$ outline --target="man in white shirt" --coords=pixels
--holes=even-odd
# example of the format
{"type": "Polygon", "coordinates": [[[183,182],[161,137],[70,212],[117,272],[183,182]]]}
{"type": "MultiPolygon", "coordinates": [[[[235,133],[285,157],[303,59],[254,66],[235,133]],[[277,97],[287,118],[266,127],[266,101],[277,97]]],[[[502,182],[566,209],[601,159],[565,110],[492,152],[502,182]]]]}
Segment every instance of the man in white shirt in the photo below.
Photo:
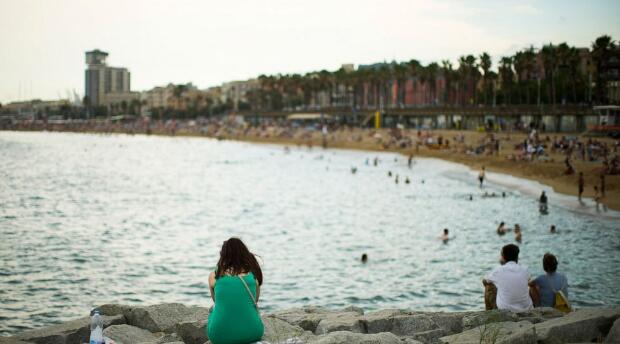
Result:
{"type": "Polygon", "coordinates": [[[530,277],[527,268],[518,264],[519,247],[513,244],[510,244],[503,247],[501,253],[501,266],[497,267],[490,273],[486,277],[483,281],[485,288],[485,301],[487,309],[495,308],[490,299],[493,288],[493,286],[497,289],[497,293],[495,301],[496,307],[501,310],[508,310],[517,312],[529,310],[533,308],[533,304],[530,297],[528,284],[530,277]]]}

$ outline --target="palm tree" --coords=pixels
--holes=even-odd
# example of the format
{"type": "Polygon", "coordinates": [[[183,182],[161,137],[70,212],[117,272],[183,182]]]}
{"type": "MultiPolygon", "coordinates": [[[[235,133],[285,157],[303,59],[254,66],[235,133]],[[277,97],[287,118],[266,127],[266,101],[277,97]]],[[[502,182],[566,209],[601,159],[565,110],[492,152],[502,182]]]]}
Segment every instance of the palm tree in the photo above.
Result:
{"type": "Polygon", "coordinates": [[[430,103],[434,105],[437,103],[436,87],[436,83],[437,75],[439,71],[439,66],[436,62],[431,62],[425,69],[426,74],[428,81],[430,85],[430,103]]]}
{"type": "Polygon", "coordinates": [[[504,103],[511,105],[512,87],[514,75],[512,68],[513,62],[513,57],[502,57],[500,60],[500,64],[498,69],[501,82],[501,87],[503,98],[504,103]]]}
{"type": "Polygon", "coordinates": [[[491,58],[489,54],[485,52],[484,52],[479,56],[480,62],[480,68],[482,68],[483,72],[483,96],[485,105],[488,104],[487,100],[488,90],[489,72],[492,65],[492,63],[491,58]]]}
{"type": "Polygon", "coordinates": [[[443,74],[445,82],[445,87],[444,91],[443,100],[444,105],[448,104],[450,99],[451,84],[453,79],[452,77],[454,72],[452,63],[448,60],[442,60],[441,63],[441,70],[443,74]]]}
{"type": "Polygon", "coordinates": [[[404,64],[398,63],[394,65],[394,75],[396,80],[397,92],[397,104],[401,109],[404,105],[405,95],[405,85],[407,80],[408,74],[408,67],[404,64]]]}
{"type": "Polygon", "coordinates": [[[548,97],[550,100],[552,105],[555,106],[556,98],[556,73],[558,61],[558,57],[557,48],[550,43],[550,44],[543,46],[541,53],[543,61],[544,71],[545,80],[547,84],[548,97]]]}
{"type": "Polygon", "coordinates": [[[568,53],[567,60],[567,67],[570,78],[571,84],[573,103],[578,103],[577,94],[577,85],[579,81],[580,74],[579,69],[581,63],[581,59],[580,55],[579,50],[574,47],[571,47],[568,53]]]}
{"type": "Polygon", "coordinates": [[[609,35],[604,35],[597,38],[592,44],[592,56],[595,67],[596,65],[595,83],[596,99],[598,103],[606,103],[607,97],[607,89],[605,71],[603,66],[609,55],[610,51],[616,48],[616,44],[609,35]]]}

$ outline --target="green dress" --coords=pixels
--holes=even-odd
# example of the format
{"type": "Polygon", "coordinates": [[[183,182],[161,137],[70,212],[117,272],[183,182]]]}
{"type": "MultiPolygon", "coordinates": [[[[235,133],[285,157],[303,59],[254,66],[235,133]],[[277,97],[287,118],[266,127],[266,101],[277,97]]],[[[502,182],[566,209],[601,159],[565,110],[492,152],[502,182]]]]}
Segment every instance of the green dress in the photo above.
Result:
{"type": "MultiPolygon", "coordinates": [[[[215,305],[209,317],[207,327],[207,335],[210,341],[214,344],[247,344],[261,340],[264,332],[264,327],[259,315],[247,290],[241,281],[238,276],[222,276],[216,280],[214,289],[215,293],[215,305]]],[[[253,294],[256,299],[256,286],[257,282],[253,274],[251,273],[242,277],[253,294]]]]}

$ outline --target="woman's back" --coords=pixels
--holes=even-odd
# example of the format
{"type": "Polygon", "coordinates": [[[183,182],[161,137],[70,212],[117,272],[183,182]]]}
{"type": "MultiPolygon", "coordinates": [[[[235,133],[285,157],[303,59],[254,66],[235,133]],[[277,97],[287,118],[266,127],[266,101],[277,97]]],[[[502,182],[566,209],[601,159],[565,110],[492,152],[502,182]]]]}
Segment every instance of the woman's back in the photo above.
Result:
{"type": "Polygon", "coordinates": [[[252,297],[256,300],[257,283],[254,274],[250,273],[242,277],[245,282],[252,293],[251,298],[248,291],[238,276],[224,275],[217,279],[215,283],[215,305],[212,312],[209,317],[207,328],[207,333],[210,340],[213,344],[245,344],[261,340],[264,331],[264,327],[254,304],[252,297]]]}
{"type": "Polygon", "coordinates": [[[562,274],[557,272],[548,273],[538,276],[535,281],[538,286],[540,290],[540,305],[543,307],[555,307],[555,293],[558,291],[562,291],[568,298],[568,285],[566,276],[562,274]]]}

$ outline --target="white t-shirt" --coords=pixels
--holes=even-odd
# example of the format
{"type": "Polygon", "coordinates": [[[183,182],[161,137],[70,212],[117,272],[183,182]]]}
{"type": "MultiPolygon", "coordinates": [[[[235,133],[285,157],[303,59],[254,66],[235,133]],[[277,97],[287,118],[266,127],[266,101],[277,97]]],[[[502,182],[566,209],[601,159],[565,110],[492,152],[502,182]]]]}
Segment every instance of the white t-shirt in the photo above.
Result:
{"type": "Polygon", "coordinates": [[[496,268],[487,275],[486,279],[493,283],[497,288],[497,295],[496,302],[498,309],[502,310],[521,311],[532,309],[533,307],[532,301],[529,295],[529,290],[528,283],[530,276],[526,267],[519,265],[512,261],[496,268]]]}

